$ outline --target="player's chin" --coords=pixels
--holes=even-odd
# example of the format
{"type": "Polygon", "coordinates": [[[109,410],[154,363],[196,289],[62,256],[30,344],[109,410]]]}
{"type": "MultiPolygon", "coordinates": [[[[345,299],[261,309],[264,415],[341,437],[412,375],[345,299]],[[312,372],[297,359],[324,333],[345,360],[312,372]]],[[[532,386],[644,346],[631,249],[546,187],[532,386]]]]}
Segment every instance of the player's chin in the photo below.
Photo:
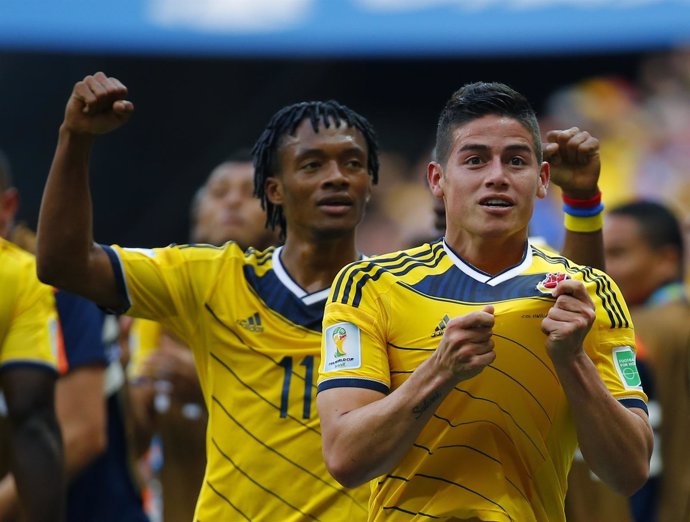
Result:
{"type": "Polygon", "coordinates": [[[349,218],[351,219],[325,220],[321,221],[316,228],[317,234],[324,239],[331,239],[352,234],[355,230],[360,221],[359,219],[349,218]]]}

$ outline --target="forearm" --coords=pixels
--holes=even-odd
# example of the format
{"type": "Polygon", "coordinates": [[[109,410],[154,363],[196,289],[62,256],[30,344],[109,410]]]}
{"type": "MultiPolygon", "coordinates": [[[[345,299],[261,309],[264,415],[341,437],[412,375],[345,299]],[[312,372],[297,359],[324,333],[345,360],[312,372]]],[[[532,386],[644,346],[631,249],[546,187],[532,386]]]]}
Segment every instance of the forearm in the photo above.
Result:
{"type": "MultiPolygon", "coordinates": [[[[601,221],[598,221],[598,229],[594,230],[585,227],[585,231],[577,231],[569,229],[568,222],[568,216],[566,216],[565,236],[562,251],[563,255],[579,264],[596,268],[600,270],[605,270],[605,262],[601,221]]],[[[575,190],[572,188],[563,190],[564,200],[572,202],[576,200],[589,202],[585,204],[596,205],[602,196],[595,181],[595,184],[575,190]]]]}
{"type": "Polygon", "coordinates": [[[64,491],[62,446],[59,426],[54,415],[46,413],[33,416],[14,426],[12,432],[12,444],[13,450],[12,469],[24,514],[28,522],[54,522],[62,520],[62,512],[64,491]]]}
{"type": "Polygon", "coordinates": [[[569,401],[577,432],[580,449],[590,468],[615,491],[629,496],[642,486],[647,479],[653,440],[651,428],[646,420],[623,406],[608,392],[594,365],[587,355],[583,354],[567,365],[556,364],[556,370],[569,401]]]}
{"type": "Polygon", "coordinates": [[[566,229],[562,253],[565,257],[579,264],[596,268],[600,270],[605,270],[605,265],[603,246],[603,238],[601,230],[593,232],[575,232],[566,229]]]}
{"type": "Polygon", "coordinates": [[[92,210],[88,176],[88,168],[94,136],[86,134],[78,134],[68,131],[64,126],[60,129],[57,147],[44,192],[38,223],[38,242],[37,247],[38,269],[41,279],[56,286],[70,288],[71,281],[80,281],[87,272],[88,260],[93,247],[92,228],[92,210]]]}
{"type": "Polygon", "coordinates": [[[328,468],[337,480],[348,487],[354,487],[388,472],[395,467],[410,448],[443,399],[453,388],[455,381],[434,371],[432,357],[420,366],[404,384],[387,396],[350,411],[335,412],[336,421],[328,437],[324,437],[324,454],[328,468]]]}

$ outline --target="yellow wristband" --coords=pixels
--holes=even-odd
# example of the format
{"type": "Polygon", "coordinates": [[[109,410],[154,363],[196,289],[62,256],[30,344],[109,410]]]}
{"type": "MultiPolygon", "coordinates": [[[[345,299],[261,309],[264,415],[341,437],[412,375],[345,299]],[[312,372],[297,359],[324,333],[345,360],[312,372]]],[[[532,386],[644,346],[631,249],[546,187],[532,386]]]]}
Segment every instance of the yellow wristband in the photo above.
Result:
{"type": "Polygon", "coordinates": [[[602,213],[589,217],[578,217],[566,213],[564,216],[564,225],[566,230],[574,232],[586,233],[597,232],[603,228],[603,220],[602,213]]]}

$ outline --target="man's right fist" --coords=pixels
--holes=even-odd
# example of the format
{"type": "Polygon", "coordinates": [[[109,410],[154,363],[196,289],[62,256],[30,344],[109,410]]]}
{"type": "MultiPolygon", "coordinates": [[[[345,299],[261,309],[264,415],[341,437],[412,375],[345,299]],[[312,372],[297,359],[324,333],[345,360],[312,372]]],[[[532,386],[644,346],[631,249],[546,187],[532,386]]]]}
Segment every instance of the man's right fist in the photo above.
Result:
{"type": "Polygon", "coordinates": [[[133,103],[125,99],[128,92],[126,87],[116,78],[108,77],[101,71],[93,75],[86,76],[83,80],[76,83],[66,106],[63,128],[74,133],[95,135],[109,132],[123,125],[130,117],[134,109],[133,103]]]}

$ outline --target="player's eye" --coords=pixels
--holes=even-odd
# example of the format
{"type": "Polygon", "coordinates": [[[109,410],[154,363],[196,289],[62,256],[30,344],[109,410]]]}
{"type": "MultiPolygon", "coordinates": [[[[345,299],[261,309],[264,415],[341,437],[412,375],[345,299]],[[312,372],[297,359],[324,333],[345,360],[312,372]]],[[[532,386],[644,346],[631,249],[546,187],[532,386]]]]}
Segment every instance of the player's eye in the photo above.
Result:
{"type": "Polygon", "coordinates": [[[479,165],[482,163],[482,159],[478,156],[469,156],[465,161],[466,164],[471,165],[479,165]]]}
{"type": "Polygon", "coordinates": [[[317,161],[310,161],[303,164],[302,163],[301,169],[306,170],[314,170],[318,169],[321,165],[321,163],[317,161]]]}

